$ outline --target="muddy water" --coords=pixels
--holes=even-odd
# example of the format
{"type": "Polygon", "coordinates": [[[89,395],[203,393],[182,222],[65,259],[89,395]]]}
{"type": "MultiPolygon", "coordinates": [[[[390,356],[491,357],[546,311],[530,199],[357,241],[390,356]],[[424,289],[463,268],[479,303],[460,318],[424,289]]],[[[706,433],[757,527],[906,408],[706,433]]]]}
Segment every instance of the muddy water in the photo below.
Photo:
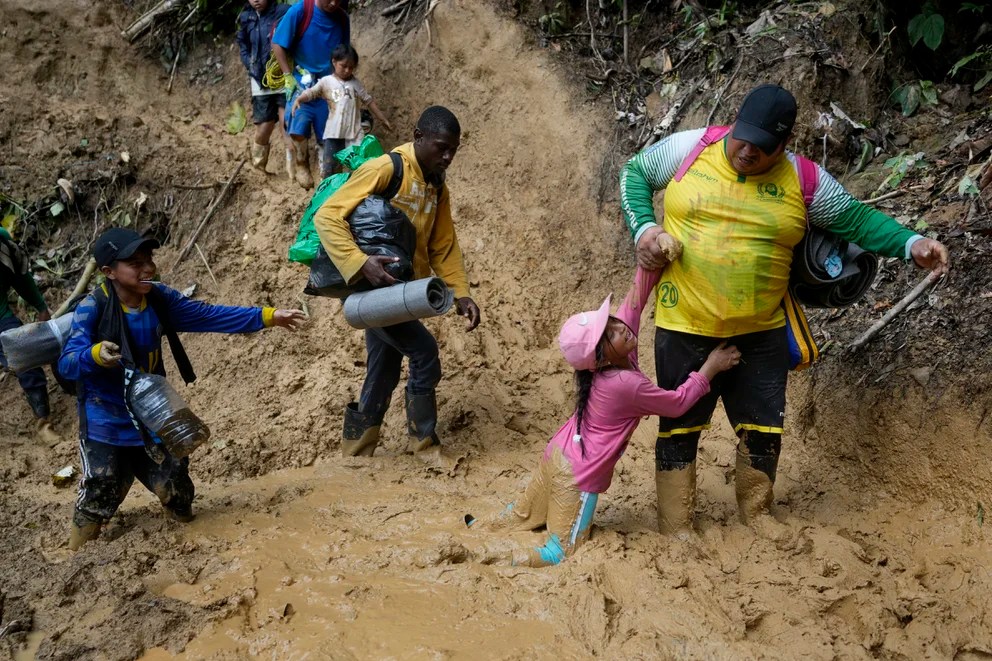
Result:
{"type": "Polygon", "coordinates": [[[346,461],[353,469],[332,467],[276,473],[257,482],[259,505],[256,512],[203,513],[186,531],[189,540],[207,537],[225,542],[228,548],[191,583],[175,582],[171,575],[148,577],[145,586],[161,595],[198,605],[237,601],[242,605],[233,616],[206,627],[177,658],[160,648],[149,650],[143,659],[239,657],[250,653],[284,659],[328,656],[366,658],[465,657],[486,649],[508,657],[567,650],[571,658],[588,654],[580,646],[556,639],[556,626],[538,597],[529,608],[519,609],[514,597],[500,598],[500,586],[509,587],[516,569],[478,564],[502,558],[463,529],[457,517],[425,505],[425,494],[400,482],[368,491],[367,469],[385,463],[406,465],[410,457],[346,461]],[[454,576],[459,564],[473,563],[471,584],[491,584],[494,594],[480,602],[476,589],[466,589],[464,577],[454,576]]]}

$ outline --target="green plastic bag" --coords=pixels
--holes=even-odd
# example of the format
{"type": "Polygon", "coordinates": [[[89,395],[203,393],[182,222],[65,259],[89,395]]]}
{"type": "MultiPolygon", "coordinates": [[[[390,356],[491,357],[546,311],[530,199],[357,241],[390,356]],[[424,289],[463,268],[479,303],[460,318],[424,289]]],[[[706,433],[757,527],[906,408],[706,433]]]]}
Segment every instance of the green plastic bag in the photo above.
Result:
{"type": "Polygon", "coordinates": [[[351,146],[337,152],[333,158],[352,171],[356,170],[360,165],[366,161],[383,155],[384,151],[380,143],[374,135],[367,135],[360,144],[351,146]]]}
{"type": "MultiPolygon", "coordinates": [[[[289,260],[309,266],[316,254],[320,242],[313,221],[315,214],[325,201],[346,182],[351,173],[339,173],[324,179],[317,187],[300,221],[300,225],[296,240],[289,249],[288,254],[289,260]]],[[[353,171],[366,161],[385,154],[376,136],[369,135],[358,145],[351,146],[336,153],[334,157],[353,171]]]]}

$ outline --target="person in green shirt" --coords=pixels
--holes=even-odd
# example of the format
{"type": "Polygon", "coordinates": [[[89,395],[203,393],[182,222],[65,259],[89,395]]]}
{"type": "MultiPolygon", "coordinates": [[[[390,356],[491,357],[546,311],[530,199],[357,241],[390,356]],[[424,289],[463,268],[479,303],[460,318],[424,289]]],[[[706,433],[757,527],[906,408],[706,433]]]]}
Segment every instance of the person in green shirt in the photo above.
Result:
{"type": "MultiPolygon", "coordinates": [[[[28,258],[5,229],[0,228],[0,333],[21,326],[21,322],[11,309],[9,303],[9,294],[11,287],[24,300],[38,311],[37,321],[46,321],[52,318],[47,305],[30,272],[28,258]]],[[[16,376],[37,419],[37,433],[40,440],[52,446],[60,440],[49,422],[50,408],[46,377],[41,367],[21,372],[16,376]]],[[[7,369],[6,358],[0,345],[0,367],[7,369]]]]}

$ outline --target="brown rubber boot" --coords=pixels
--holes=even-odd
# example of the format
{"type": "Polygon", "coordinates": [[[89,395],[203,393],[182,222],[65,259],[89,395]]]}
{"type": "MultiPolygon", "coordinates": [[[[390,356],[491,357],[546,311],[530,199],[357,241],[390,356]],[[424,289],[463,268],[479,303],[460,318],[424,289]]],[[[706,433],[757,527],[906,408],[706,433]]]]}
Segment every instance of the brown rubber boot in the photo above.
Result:
{"type": "Polygon", "coordinates": [[[252,140],[251,149],[251,161],[254,168],[264,171],[268,161],[270,150],[270,145],[261,145],[253,141],[252,140]]]}
{"type": "Polygon", "coordinates": [[[351,402],[345,407],[343,435],[341,443],[342,455],[346,457],[353,456],[363,456],[372,457],[379,441],[380,429],[381,424],[374,424],[371,417],[359,412],[357,402],[351,402]]]}
{"type": "MultiPolygon", "coordinates": [[[[774,541],[782,550],[788,547],[791,536],[790,528],[776,520],[770,511],[773,501],[773,483],[769,475],[753,466],[756,459],[760,465],[763,459],[767,464],[769,457],[752,457],[739,446],[736,454],[735,487],[739,515],[741,522],[750,527],[761,537],[774,541]]],[[[777,456],[773,459],[777,464],[777,456]]]]}
{"type": "Polygon", "coordinates": [[[696,502],[696,462],[694,461],[681,468],[672,470],[656,471],[657,514],[659,530],[663,534],[686,537],[693,532],[693,520],[696,502]]]}
{"type": "Polygon", "coordinates": [[[68,548],[72,551],[76,551],[89,541],[95,539],[99,536],[102,526],[97,523],[92,523],[81,526],[79,526],[74,523],[71,526],[68,548]]]}
{"type": "Polygon", "coordinates": [[[309,149],[307,140],[299,141],[293,140],[292,143],[295,165],[295,179],[298,184],[305,189],[309,189],[313,187],[313,181],[309,166],[309,149]]]}
{"type": "Polygon", "coordinates": [[[294,150],[293,149],[291,140],[287,138],[288,143],[285,150],[286,170],[287,175],[290,182],[295,182],[296,171],[294,150]]]}

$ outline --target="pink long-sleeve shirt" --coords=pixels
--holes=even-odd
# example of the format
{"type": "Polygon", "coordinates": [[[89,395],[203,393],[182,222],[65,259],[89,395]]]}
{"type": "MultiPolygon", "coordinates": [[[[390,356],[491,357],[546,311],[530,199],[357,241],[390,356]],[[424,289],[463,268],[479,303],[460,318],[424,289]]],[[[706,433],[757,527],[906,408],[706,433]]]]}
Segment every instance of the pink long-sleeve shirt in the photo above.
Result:
{"type": "MultiPolygon", "coordinates": [[[[581,444],[572,440],[576,434],[576,417],[575,412],[552,438],[543,454],[546,460],[555,446],[560,447],[572,466],[577,487],[582,491],[601,493],[609,489],[616,464],[625,451],[630,438],[642,417],[654,415],[669,417],[680,417],[710,390],[709,380],[697,372],[692,372],[677,390],[666,390],[659,387],[640,371],[636,348],[629,356],[631,369],[607,369],[596,372],[582,422],[581,444]]],[[[652,272],[638,268],[632,288],[614,315],[628,325],[636,336],[639,331],[642,311],[661,275],[660,271],[652,272]]]]}

